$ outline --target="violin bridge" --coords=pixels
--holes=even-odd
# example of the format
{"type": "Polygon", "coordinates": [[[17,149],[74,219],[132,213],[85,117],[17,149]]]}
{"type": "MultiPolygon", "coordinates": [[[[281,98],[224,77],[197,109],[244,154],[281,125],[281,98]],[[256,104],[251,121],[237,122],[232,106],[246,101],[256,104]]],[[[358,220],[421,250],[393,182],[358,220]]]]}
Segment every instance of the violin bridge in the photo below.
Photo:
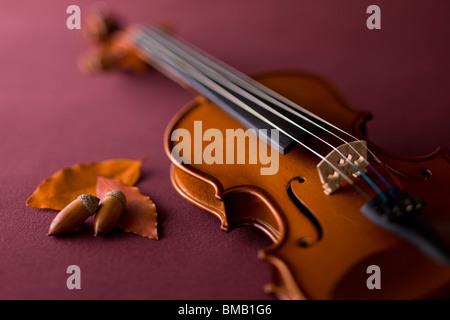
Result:
{"type": "Polygon", "coordinates": [[[318,173],[324,189],[325,194],[329,195],[339,188],[339,182],[344,179],[341,175],[341,173],[347,176],[353,175],[355,177],[360,176],[361,172],[367,172],[366,168],[368,164],[367,159],[367,146],[365,141],[361,140],[343,144],[339,146],[332,151],[322,160],[321,160],[317,166],[318,173]],[[330,163],[339,169],[340,173],[336,171],[330,163]],[[342,154],[347,157],[343,159],[342,154]]]}

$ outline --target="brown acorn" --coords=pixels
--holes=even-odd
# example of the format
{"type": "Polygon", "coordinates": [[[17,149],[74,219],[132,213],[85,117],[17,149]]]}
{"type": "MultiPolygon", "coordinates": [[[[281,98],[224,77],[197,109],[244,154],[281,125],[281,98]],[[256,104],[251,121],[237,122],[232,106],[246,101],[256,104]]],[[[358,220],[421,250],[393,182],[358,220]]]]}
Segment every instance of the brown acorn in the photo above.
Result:
{"type": "Polygon", "coordinates": [[[90,194],[83,194],[69,204],[56,215],[50,226],[47,236],[60,236],[72,231],[77,227],[83,223],[87,218],[95,213],[98,207],[100,199],[90,194]]]}
{"type": "Polygon", "coordinates": [[[96,214],[94,221],[94,230],[95,236],[98,234],[104,234],[110,231],[118,222],[122,214],[123,210],[126,205],[126,198],[122,191],[118,190],[107,192],[101,202],[100,206],[96,214]]]}

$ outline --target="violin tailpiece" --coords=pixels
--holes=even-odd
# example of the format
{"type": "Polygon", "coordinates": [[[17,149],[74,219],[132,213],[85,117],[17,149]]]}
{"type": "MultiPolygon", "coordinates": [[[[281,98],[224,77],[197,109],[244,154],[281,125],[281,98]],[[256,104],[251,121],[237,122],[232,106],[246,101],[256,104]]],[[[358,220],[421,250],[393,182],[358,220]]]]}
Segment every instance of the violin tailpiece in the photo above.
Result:
{"type": "Polygon", "coordinates": [[[438,237],[422,212],[422,209],[425,205],[425,201],[421,199],[414,199],[406,192],[397,188],[393,188],[383,192],[384,197],[377,195],[369,201],[361,208],[361,212],[371,221],[401,237],[432,258],[445,264],[450,264],[450,251],[438,237]]]}

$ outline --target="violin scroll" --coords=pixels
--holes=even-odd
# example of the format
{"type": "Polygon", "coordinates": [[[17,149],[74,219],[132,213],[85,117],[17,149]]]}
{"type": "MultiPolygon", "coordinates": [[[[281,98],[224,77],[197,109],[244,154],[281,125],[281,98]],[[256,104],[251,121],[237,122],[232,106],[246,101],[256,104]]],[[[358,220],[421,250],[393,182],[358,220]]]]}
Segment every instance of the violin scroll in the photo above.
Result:
{"type": "Polygon", "coordinates": [[[145,73],[152,69],[139,55],[137,51],[128,39],[127,29],[123,29],[118,19],[104,6],[95,6],[86,18],[83,36],[86,41],[90,46],[89,50],[79,59],[78,64],[80,70],[86,73],[94,73],[114,69],[119,69],[129,71],[135,73],[145,73]]]}

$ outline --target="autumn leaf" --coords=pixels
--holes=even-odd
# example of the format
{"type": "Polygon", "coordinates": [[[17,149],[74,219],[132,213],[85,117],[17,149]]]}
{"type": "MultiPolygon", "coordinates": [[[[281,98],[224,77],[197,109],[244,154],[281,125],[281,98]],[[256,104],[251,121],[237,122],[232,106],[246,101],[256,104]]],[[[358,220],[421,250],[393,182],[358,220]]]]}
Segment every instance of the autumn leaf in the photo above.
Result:
{"type": "Polygon", "coordinates": [[[141,160],[116,159],[100,162],[93,162],[75,165],[69,168],[62,169],[43,181],[41,183],[34,192],[27,200],[26,204],[31,207],[61,210],[81,194],[96,194],[97,176],[102,176],[119,180],[127,185],[133,185],[138,181],[140,174],[141,160]]]}
{"type": "Polygon", "coordinates": [[[158,240],[157,225],[157,216],[156,207],[152,200],[147,196],[143,195],[137,187],[130,187],[117,180],[107,178],[99,176],[97,180],[97,187],[96,194],[101,200],[107,192],[115,190],[120,190],[125,194],[127,202],[126,206],[118,223],[119,228],[127,232],[131,232],[144,237],[158,240]]]}

